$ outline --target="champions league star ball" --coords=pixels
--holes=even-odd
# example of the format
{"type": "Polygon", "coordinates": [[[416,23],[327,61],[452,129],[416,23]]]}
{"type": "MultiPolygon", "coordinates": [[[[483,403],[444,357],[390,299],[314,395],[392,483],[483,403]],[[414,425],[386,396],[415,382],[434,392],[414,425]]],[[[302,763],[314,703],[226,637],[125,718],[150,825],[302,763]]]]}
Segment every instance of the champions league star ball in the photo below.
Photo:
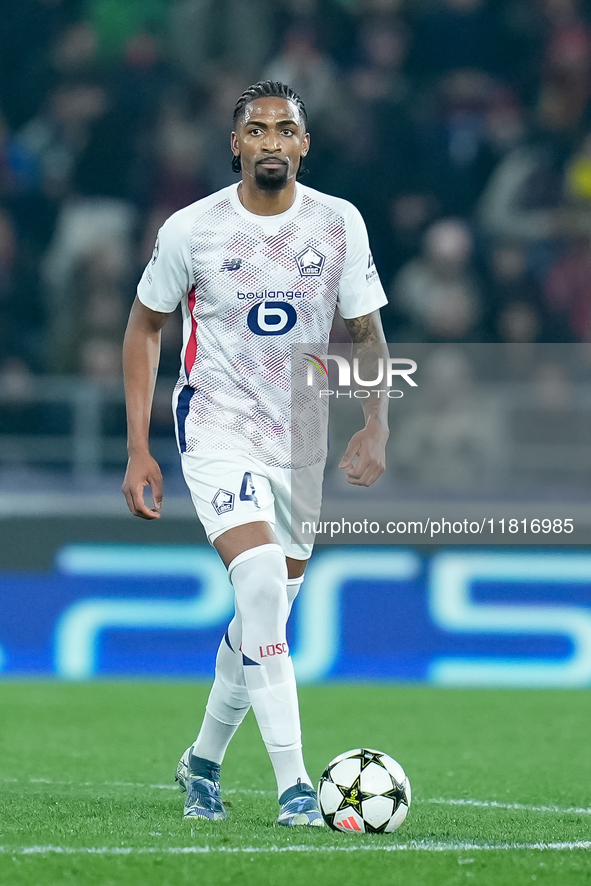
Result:
{"type": "Polygon", "coordinates": [[[392,833],[402,824],[408,812],[411,800],[411,790],[409,781],[399,763],[382,752],[370,749],[355,749],[339,755],[329,763],[321,777],[318,789],[319,805],[325,821],[331,829],[351,833],[392,833]]]}

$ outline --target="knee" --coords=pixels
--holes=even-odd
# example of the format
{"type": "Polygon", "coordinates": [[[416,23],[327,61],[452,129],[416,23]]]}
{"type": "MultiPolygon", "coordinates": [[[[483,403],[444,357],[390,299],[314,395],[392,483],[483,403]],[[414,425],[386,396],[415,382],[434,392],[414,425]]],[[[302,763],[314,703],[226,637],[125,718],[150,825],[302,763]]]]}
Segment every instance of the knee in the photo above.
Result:
{"type": "Polygon", "coordinates": [[[248,592],[242,596],[242,603],[248,607],[251,612],[255,612],[260,615],[269,612],[275,612],[283,608],[287,608],[288,603],[286,589],[278,580],[263,574],[259,586],[250,588],[248,592]]]}
{"type": "Polygon", "coordinates": [[[229,567],[229,575],[235,590],[236,604],[242,618],[268,614],[287,609],[287,569],[283,553],[279,545],[265,545],[258,548],[251,549],[233,560],[229,567]]]}
{"type": "Polygon", "coordinates": [[[288,601],[285,585],[277,575],[271,575],[267,570],[261,570],[261,572],[246,583],[236,582],[235,587],[236,605],[243,623],[252,618],[260,620],[272,614],[284,612],[287,619],[288,601]]]}

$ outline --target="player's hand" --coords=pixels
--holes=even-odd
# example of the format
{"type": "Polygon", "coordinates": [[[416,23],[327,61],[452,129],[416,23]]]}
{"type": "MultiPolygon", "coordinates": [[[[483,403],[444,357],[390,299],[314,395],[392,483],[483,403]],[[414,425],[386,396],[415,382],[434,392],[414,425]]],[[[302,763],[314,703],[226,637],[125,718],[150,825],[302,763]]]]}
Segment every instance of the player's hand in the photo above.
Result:
{"type": "Polygon", "coordinates": [[[338,467],[346,471],[348,482],[353,485],[368,486],[372,485],[385,471],[385,449],[388,436],[388,429],[378,421],[370,420],[365,428],[355,433],[351,439],[338,467]]]}
{"type": "Polygon", "coordinates": [[[159,518],[163,495],[162,475],[158,464],[149,453],[130,455],[122,487],[122,490],[131,513],[146,520],[151,520],[159,518]],[[144,501],[144,491],[147,487],[151,487],[154,508],[149,508],[144,501]]]}

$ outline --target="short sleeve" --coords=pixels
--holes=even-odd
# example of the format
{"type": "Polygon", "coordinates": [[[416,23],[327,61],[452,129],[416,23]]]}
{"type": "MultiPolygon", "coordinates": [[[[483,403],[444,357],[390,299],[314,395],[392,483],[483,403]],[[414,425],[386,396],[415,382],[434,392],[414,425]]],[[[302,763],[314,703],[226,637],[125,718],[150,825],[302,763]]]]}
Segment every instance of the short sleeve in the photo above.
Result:
{"type": "Polygon", "coordinates": [[[345,320],[368,314],[388,303],[370,250],[366,227],[359,211],[353,206],[349,204],[346,220],[347,252],[340,284],[337,304],[339,312],[345,320]]]}
{"type": "Polygon", "coordinates": [[[179,220],[173,216],[167,220],[159,231],[152,256],[138,284],[137,293],[139,300],[147,307],[155,311],[166,313],[173,312],[183,297],[189,292],[193,285],[191,268],[188,236],[179,220]]]}

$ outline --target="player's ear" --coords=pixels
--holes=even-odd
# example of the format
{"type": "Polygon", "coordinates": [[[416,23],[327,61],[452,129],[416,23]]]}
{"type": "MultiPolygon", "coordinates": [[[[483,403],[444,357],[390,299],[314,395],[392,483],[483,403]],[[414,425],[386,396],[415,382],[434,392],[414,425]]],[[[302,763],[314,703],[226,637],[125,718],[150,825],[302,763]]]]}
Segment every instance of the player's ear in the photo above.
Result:
{"type": "Polygon", "coordinates": [[[234,130],[231,134],[231,148],[232,152],[235,157],[239,157],[240,152],[238,144],[238,136],[234,130]]]}
{"type": "Polygon", "coordinates": [[[303,140],[302,145],[301,156],[304,157],[306,156],[309,150],[310,144],[310,134],[306,133],[303,140]]]}

